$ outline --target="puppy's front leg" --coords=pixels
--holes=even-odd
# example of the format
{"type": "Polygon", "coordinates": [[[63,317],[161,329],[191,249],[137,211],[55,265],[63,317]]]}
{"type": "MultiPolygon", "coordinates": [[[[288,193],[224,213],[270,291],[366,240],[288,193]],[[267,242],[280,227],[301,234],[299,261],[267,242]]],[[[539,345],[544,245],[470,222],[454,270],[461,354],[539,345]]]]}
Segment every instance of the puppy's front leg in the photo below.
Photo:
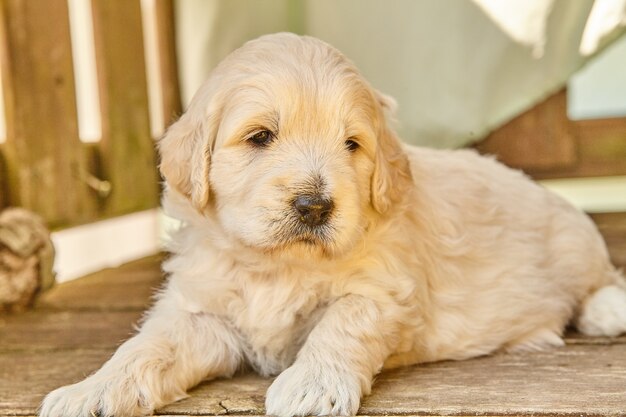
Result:
{"type": "Polygon", "coordinates": [[[60,388],[52,392],[44,399],[40,413],[40,417],[90,417],[94,415],[104,417],[128,417],[148,414],[156,408],[184,397],[187,389],[196,384],[206,377],[232,375],[240,363],[241,355],[238,338],[222,320],[212,315],[181,310],[170,300],[163,298],[154,308],[138,334],[124,343],[104,366],[94,374],[81,382],[60,388]]]}
{"type": "Polygon", "coordinates": [[[347,295],[330,306],[316,327],[312,330],[293,365],[280,374],[267,391],[266,408],[267,414],[279,416],[336,415],[355,415],[359,407],[361,396],[369,394],[373,376],[379,372],[390,350],[385,335],[390,329],[375,302],[358,295],[347,295]]]}

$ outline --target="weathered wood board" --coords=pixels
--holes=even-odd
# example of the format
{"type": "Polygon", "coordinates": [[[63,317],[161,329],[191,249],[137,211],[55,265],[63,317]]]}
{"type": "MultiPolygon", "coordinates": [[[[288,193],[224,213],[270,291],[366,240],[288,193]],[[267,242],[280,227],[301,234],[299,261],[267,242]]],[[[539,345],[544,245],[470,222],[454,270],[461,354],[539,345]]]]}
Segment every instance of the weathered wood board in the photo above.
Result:
{"type": "Polygon", "coordinates": [[[567,115],[567,90],[563,89],[514,118],[494,131],[481,141],[472,146],[482,153],[496,155],[500,161],[512,167],[521,169],[536,179],[609,176],[626,174],[626,117],[620,117],[586,120],[570,120],[567,115]]]}
{"type": "Polygon", "coordinates": [[[620,213],[597,213],[591,215],[592,220],[595,222],[607,245],[613,264],[626,270],[626,212],[620,213]]]}
{"type": "Polygon", "coordinates": [[[159,188],[154,145],[150,131],[147,88],[140,1],[109,0],[92,2],[96,59],[100,87],[102,118],[102,139],[98,146],[102,175],[112,184],[111,193],[103,203],[104,211],[109,217],[158,206],[159,188]]]}
{"type": "Polygon", "coordinates": [[[101,366],[113,354],[113,349],[98,350],[94,349],[82,349],[80,350],[63,350],[42,352],[20,351],[2,351],[0,355],[0,416],[24,415],[35,414],[43,397],[52,390],[62,385],[77,381],[87,376],[101,366]]]}
{"type": "Polygon", "coordinates": [[[157,289],[162,285],[163,279],[160,267],[163,256],[159,255],[128,263],[121,268],[106,269],[69,283],[60,285],[43,294],[36,304],[37,309],[56,310],[91,310],[108,311],[131,310],[143,310],[151,305],[151,298],[157,289]]]}
{"type": "Polygon", "coordinates": [[[35,351],[45,352],[53,350],[80,349],[114,349],[134,333],[134,324],[138,322],[142,314],[138,311],[117,311],[105,312],[83,311],[69,311],[49,312],[35,311],[9,316],[0,316],[0,352],[9,351],[35,351]]]}
{"type": "MultiPolygon", "coordinates": [[[[379,415],[530,415],[620,415],[626,411],[626,344],[607,345],[576,345],[548,352],[515,355],[502,354],[460,362],[445,362],[421,365],[385,372],[377,378],[371,395],[363,401],[360,414],[379,415]]],[[[78,381],[100,366],[114,350],[82,349],[45,352],[4,352],[0,357],[0,415],[35,413],[36,408],[45,394],[55,387],[78,381]]],[[[185,415],[248,414],[264,414],[264,393],[272,381],[252,374],[244,374],[231,379],[222,379],[204,383],[190,391],[190,397],[163,408],[156,414],[185,415]]]]}

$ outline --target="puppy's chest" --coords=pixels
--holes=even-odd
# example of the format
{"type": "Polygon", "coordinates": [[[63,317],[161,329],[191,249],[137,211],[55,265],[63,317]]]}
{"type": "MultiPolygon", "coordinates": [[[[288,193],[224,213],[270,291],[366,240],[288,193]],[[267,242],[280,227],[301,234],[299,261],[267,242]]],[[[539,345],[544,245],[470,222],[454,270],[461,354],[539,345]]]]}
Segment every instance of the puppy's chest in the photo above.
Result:
{"type": "Polygon", "coordinates": [[[277,374],[290,365],[310,332],[320,319],[327,307],[332,301],[323,285],[305,287],[294,283],[288,284],[279,282],[261,281],[248,286],[241,292],[240,304],[236,311],[232,311],[231,319],[244,340],[246,356],[251,365],[259,372],[266,375],[277,374]]]}

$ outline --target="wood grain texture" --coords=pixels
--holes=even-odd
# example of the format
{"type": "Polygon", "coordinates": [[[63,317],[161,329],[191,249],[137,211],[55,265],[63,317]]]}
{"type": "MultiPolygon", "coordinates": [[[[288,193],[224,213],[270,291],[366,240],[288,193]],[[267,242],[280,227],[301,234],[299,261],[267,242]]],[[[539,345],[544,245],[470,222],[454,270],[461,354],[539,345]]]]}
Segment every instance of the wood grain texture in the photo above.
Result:
{"type": "Polygon", "coordinates": [[[264,415],[265,392],[269,387],[272,380],[268,378],[264,378],[252,373],[246,374],[238,375],[231,379],[221,379],[205,382],[189,391],[190,397],[169,405],[159,410],[154,414],[182,414],[190,410],[197,414],[211,414],[217,403],[223,410],[219,413],[233,414],[245,414],[264,415]]]}
{"type": "Polygon", "coordinates": [[[163,99],[162,116],[166,129],[181,114],[182,110],[179,85],[175,36],[174,13],[174,6],[172,0],[158,0],[155,5],[155,10],[157,33],[157,41],[159,57],[159,81],[163,99]]]}
{"type": "Polygon", "coordinates": [[[141,311],[114,311],[110,312],[76,311],[66,311],[54,312],[37,310],[20,314],[5,316],[0,316],[0,352],[11,351],[41,351],[77,349],[115,349],[134,333],[134,325],[138,322],[142,315],[141,311]]]}
{"type": "Polygon", "coordinates": [[[12,205],[19,205],[38,213],[54,228],[80,222],[93,217],[97,199],[80,179],[80,173],[88,171],[84,151],[78,138],[78,132],[68,14],[66,0],[5,0],[0,3],[0,60],[7,127],[7,142],[2,146],[7,182],[6,186],[12,205]]]}
{"type": "Polygon", "coordinates": [[[561,90],[498,128],[484,139],[472,146],[482,153],[496,155],[499,160],[509,166],[523,170],[534,178],[538,179],[626,175],[626,117],[617,118],[573,121],[567,118],[567,90],[561,90]]]}
{"type": "Polygon", "coordinates": [[[493,132],[475,146],[481,153],[496,154],[499,160],[512,167],[524,169],[528,172],[551,169],[567,168],[575,165],[577,160],[575,140],[570,130],[569,121],[566,114],[566,92],[563,90],[549,97],[529,110],[516,117],[493,132]]]}
{"type": "Polygon", "coordinates": [[[619,415],[626,409],[626,345],[615,345],[602,347],[572,346],[543,353],[516,355],[498,355],[459,362],[446,362],[402,369],[388,373],[379,379],[371,396],[365,400],[360,412],[366,414],[489,414],[574,414],[619,415]]]}
{"type": "Polygon", "coordinates": [[[151,297],[162,284],[163,280],[160,264],[164,257],[163,255],[156,255],[126,264],[118,268],[110,268],[89,275],[81,279],[58,285],[45,293],[37,302],[36,306],[37,310],[82,311],[142,311],[151,305],[151,297]]]}
{"type": "Polygon", "coordinates": [[[621,213],[596,213],[589,215],[596,224],[600,232],[603,236],[610,254],[612,262],[617,266],[626,270],[626,212],[621,213]]]}
{"type": "Polygon", "coordinates": [[[3,147],[0,143],[0,210],[9,206],[10,204],[8,187],[7,174],[7,170],[6,165],[3,154],[3,147]]]}
{"type": "Polygon", "coordinates": [[[586,177],[621,175],[626,175],[626,116],[622,118],[569,121],[571,131],[576,141],[578,158],[576,164],[567,168],[555,170],[548,170],[534,174],[535,177],[544,179],[551,178],[586,177]]]}
{"type": "Polygon", "coordinates": [[[146,75],[145,68],[140,0],[107,0],[91,2],[94,21],[94,35],[102,117],[102,139],[98,147],[100,154],[100,176],[111,183],[112,191],[103,203],[102,209],[105,216],[114,216],[157,206],[159,190],[154,144],[150,132],[146,75]]]}
{"type": "Polygon", "coordinates": [[[40,352],[4,351],[0,352],[0,416],[4,416],[36,414],[36,411],[44,396],[55,388],[81,380],[100,367],[113,353],[114,349],[97,350],[93,349],[85,350],[67,350],[40,352]]]}

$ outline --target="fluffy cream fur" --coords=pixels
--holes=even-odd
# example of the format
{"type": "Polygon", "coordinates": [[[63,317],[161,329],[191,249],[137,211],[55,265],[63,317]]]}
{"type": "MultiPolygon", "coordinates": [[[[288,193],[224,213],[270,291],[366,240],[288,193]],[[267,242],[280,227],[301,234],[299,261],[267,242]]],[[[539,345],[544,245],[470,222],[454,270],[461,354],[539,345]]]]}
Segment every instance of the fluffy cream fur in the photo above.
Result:
{"type": "Polygon", "coordinates": [[[267,413],[275,415],[354,415],[362,396],[369,394],[373,377],[385,367],[449,359],[464,359],[500,350],[530,350],[562,345],[561,334],[568,321],[577,318],[582,332],[615,335],[626,331],[626,294],[623,277],[610,265],[604,243],[589,218],[521,174],[471,151],[440,151],[401,145],[386,120],[394,102],[373,90],[346,58],[319,39],[279,33],[251,41],[224,60],[198,92],[188,110],[159,143],[166,186],[163,206],[186,224],[173,238],[172,257],[163,264],[170,279],[135,337],[126,342],[100,370],[82,382],[51,392],[42,403],[41,417],[118,416],[140,415],[185,396],[186,390],[204,379],[230,375],[245,365],[264,375],[278,375],[267,394],[267,413]],[[291,203],[297,196],[314,193],[334,202],[328,223],[316,228],[304,227],[291,203]],[[250,139],[264,129],[272,133],[271,141],[260,147],[250,139]],[[347,149],[347,139],[359,144],[356,150],[347,149]]]}

